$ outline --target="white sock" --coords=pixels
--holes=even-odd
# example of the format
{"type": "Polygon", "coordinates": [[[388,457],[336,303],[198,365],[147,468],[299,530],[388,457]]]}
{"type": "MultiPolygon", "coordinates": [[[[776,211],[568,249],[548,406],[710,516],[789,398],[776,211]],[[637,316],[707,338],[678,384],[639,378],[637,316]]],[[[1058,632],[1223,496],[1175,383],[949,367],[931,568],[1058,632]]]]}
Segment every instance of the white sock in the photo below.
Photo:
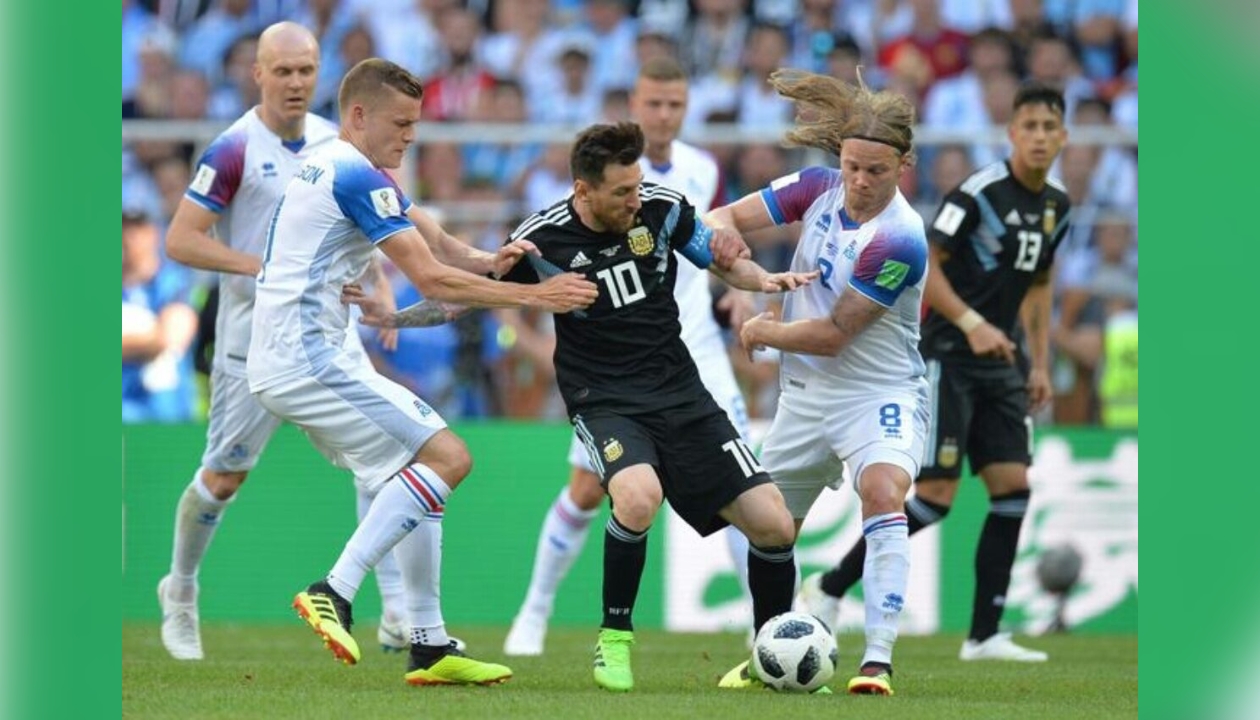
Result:
{"type": "Polygon", "coordinates": [[[558,587],[580,553],[587,538],[591,520],[598,512],[598,508],[584,511],[573,502],[566,486],[548,510],[539,537],[530,585],[522,610],[537,614],[545,618],[550,617],[558,587]]]}
{"type": "Polygon", "coordinates": [[[227,505],[232,500],[218,501],[202,481],[202,471],[199,467],[191,482],[182,494],[177,506],[171,568],[167,591],[173,601],[186,603],[195,601],[197,594],[197,577],[200,564],[212,539],[227,505]]]}
{"type": "Polygon", "coordinates": [[[444,646],[449,643],[441,610],[440,590],[442,525],[441,517],[427,516],[422,522],[395,547],[405,593],[407,616],[410,626],[410,639],[413,644],[444,646]]]}
{"type": "MultiPolygon", "coordinates": [[[[375,567],[374,572],[380,594],[383,614],[393,619],[404,619],[407,613],[402,576],[396,558],[396,552],[392,551],[386,553],[375,567]]],[[[373,497],[357,486],[357,501],[356,505],[358,521],[362,522],[371,504],[373,497]]]]}
{"type": "Polygon", "coordinates": [[[909,565],[909,536],[906,516],[901,512],[871,516],[863,521],[863,531],[867,545],[867,551],[864,567],[866,649],[862,663],[875,662],[891,664],[893,646],[897,637],[899,620],[907,588],[909,565]]]}
{"type": "Polygon", "coordinates": [[[327,579],[332,588],[348,602],[352,602],[367,572],[378,564],[382,558],[426,517],[435,516],[440,517],[451,490],[431,469],[419,462],[405,468],[385,483],[372,502],[363,520],[347,543],[327,579]]]}
{"type": "Polygon", "coordinates": [[[738,578],[741,591],[747,597],[751,597],[748,584],[748,569],[747,560],[749,545],[747,538],[739,529],[732,525],[725,528],[724,533],[730,555],[738,578]]]}

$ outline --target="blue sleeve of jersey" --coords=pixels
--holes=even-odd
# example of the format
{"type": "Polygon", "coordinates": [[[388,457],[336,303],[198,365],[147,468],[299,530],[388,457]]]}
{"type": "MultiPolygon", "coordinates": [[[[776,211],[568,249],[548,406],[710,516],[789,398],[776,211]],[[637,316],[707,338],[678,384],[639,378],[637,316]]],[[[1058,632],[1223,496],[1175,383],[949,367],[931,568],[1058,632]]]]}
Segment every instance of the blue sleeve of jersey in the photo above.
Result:
{"type": "Polygon", "coordinates": [[[411,203],[388,174],[362,163],[347,164],[337,164],[333,187],[334,198],[347,218],[351,219],[373,243],[378,243],[399,232],[414,227],[406,213],[411,203]]]}
{"type": "Polygon", "coordinates": [[[759,192],[775,225],[789,224],[800,220],[815,200],[825,192],[837,186],[841,180],[839,172],[829,168],[814,166],[774,180],[771,184],[759,192]]]}
{"type": "Polygon", "coordinates": [[[192,181],[185,193],[186,197],[209,210],[221,214],[231,202],[243,178],[247,135],[243,131],[222,134],[205,149],[194,169],[192,181]]]}
{"type": "Polygon", "coordinates": [[[693,225],[694,229],[689,239],[678,251],[691,262],[701,269],[707,269],[713,264],[713,256],[709,246],[714,232],[703,222],[697,218],[693,225]]]}
{"type": "Polygon", "coordinates": [[[851,287],[882,306],[891,307],[906,287],[914,286],[923,278],[927,265],[927,244],[925,236],[921,230],[917,232],[909,228],[891,228],[877,232],[876,237],[864,248],[856,263],[849,282],[851,287]]]}

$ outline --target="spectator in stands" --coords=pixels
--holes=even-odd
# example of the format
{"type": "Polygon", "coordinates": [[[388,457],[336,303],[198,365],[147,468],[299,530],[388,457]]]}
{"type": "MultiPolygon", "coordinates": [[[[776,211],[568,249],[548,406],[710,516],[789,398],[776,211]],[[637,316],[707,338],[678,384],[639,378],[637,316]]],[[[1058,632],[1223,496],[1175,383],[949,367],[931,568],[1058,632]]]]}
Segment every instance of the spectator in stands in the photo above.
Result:
{"type": "Polygon", "coordinates": [[[225,53],[236,39],[242,35],[255,33],[260,29],[255,17],[251,13],[251,0],[214,0],[210,10],[196,20],[182,36],[180,44],[180,64],[184,67],[199,71],[215,85],[220,81],[225,53]]]}
{"type": "MultiPolygon", "coordinates": [[[[363,60],[376,56],[375,44],[373,36],[363,24],[354,24],[341,33],[339,45],[337,49],[337,64],[343,68],[351,68],[363,60]]],[[[331,103],[313,108],[313,112],[324,117],[331,118],[337,117],[338,109],[334,98],[331,103]]]]}
{"type": "Polygon", "coordinates": [[[520,197],[525,207],[548,207],[569,195],[572,188],[572,182],[569,163],[569,145],[565,143],[558,143],[547,146],[540,158],[522,175],[512,193],[516,197],[520,197]]]}
{"type": "Polygon", "coordinates": [[[632,120],[630,105],[630,93],[625,90],[605,90],[601,103],[600,117],[599,122],[613,124],[620,122],[632,120]]]}
{"type": "Polygon", "coordinates": [[[340,54],[341,39],[358,21],[342,0],[305,0],[304,10],[292,19],[307,28],[315,37],[320,47],[320,69],[319,78],[311,106],[321,112],[333,111],[324,116],[336,122],[336,100],[341,80],[350,67],[343,64],[340,54]]]}
{"type": "Polygon", "coordinates": [[[1126,0],[1078,0],[1073,7],[1073,35],[1079,46],[1081,64],[1085,75],[1095,81],[1106,81],[1118,75],[1120,55],[1121,24],[1125,9],[1126,0]]]}
{"type": "Polygon", "coordinates": [[[124,209],[122,221],[122,420],[126,423],[151,422],[186,422],[193,418],[195,392],[189,348],[196,334],[197,316],[190,303],[187,276],[178,265],[163,261],[159,228],[145,213],[124,209]]]}
{"type": "Polygon", "coordinates": [[[908,63],[918,64],[924,62],[930,70],[919,82],[918,95],[920,99],[934,81],[959,75],[966,68],[968,39],[965,34],[943,24],[937,0],[908,0],[912,10],[912,24],[909,32],[889,42],[879,52],[879,66],[891,72],[908,63]]]}
{"type": "Polygon", "coordinates": [[[1014,23],[1010,0],[940,0],[940,12],[942,20],[945,25],[968,35],[973,36],[986,28],[993,28],[1009,30],[1014,23]]]}
{"type": "Polygon", "coordinates": [[[930,182],[923,188],[917,199],[918,204],[929,208],[924,216],[929,216],[934,209],[939,206],[945,194],[962,183],[972,172],[974,168],[968,146],[959,144],[940,146],[933,154],[933,159],[930,166],[930,182]]]}
{"type": "Polygon", "coordinates": [[[419,150],[418,177],[420,185],[418,195],[428,201],[440,203],[453,201],[457,199],[461,191],[464,179],[463,156],[459,144],[450,142],[430,142],[422,145],[419,150]]]}
{"type": "Polygon", "coordinates": [[[1040,81],[1058,89],[1064,94],[1067,104],[1067,116],[1071,117],[1076,105],[1081,99],[1095,96],[1095,90],[1091,82],[1082,75],[1075,48],[1068,39],[1054,34],[1041,34],[1034,37],[1028,50],[1027,61],[1028,77],[1033,80],[1040,81]]]}
{"type": "MultiPolygon", "coordinates": [[[[485,141],[467,143],[461,146],[465,177],[470,181],[490,181],[501,191],[508,191],[542,153],[543,145],[536,143],[516,143],[504,133],[501,142],[485,141]]],[[[520,125],[527,122],[524,96],[520,84],[513,79],[497,79],[490,90],[479,95],[477,108],[472,118],[478,122],[520,125]]]]}
{"type": "Polygon", "coordinates": [[[1132,227],[1126,213],[1104,213],[1097,218],[1094,228],[1095,263],[1087,275],[1062,286],[1059,315],[1053,330],[1053,341],[1062,358],[1066,359],[1070,372],[1064,383],[1068,387],[1055,398],[1055,422],[1067,424],[1097,423],[1099,419],[1097,390],[1099,366],[1103,356],[1105,329],[1109,318],[1120,312],[1137,308],[1138,272],[1133,253],[1132,227]]]}
{"type": "Polygon", "coordinates": [[[579,126],[595,122],[601,116],[602,92],[591,80],[591,48],[587,42],[574,36],[565,41],[554,61],[559,68],[561,81],[559,87],[551,93],[546,102],[530,105],[531,119],[536,122],[579,126]]]}
{"type": "Polygon", "coordinates": [[[971,39],[968,53],[969,61],[967,69],[955,77],[940,80],[932,86],[925,97],[923,123],[933,129],[956,130],[970,132],[982,130],[996,124],[985,106],[984,83],[993,76],[1002,73],[1009,74],[1015,71],[1013,52],[1009,36],[1001,30],[989,28],[978,33],[971,39]]]}
{"type": "Polygon", "coordinates": [[[443,12],[436,20],[441,40],[446,52],[446,60],[439,72],[425,84],[423,111],[426,119],[442,121],[466,120],[472,116],[482,93],[486,92],[495,84],[495,78],[477,58],[476,53],[481,34],[480,19],[470,10],[457,9],[443,12]]]}
{"type": "Polygon", "coordinates": [[[750,22],[743,13],[741,0],[695,0],[696,14],[687,27],[681,44],[683,65],[696,83],[706,81],[712,76],[733,84],[738,81],[742,73],[747,36],[750,29],[750,22]]]}
{"type": "Polygon", "coordinates": [[[233,120],[261,101],[260,91],[253,77],[253,68],[258,46],[258,37],[255,33],[239,36],[232,44],[225,55],[221,80],[212,90],[207,111],[208,118],[223,120],[233,120]]]}
{"type": "Polygon", "coordinates": [[[843,34],[836,35],[834,19],[836,0],[801,0],[798,16],[788,24],[791,53],[788,66],[819,73],[829,73],[828,60],[831,53],[838,43],[847,36],[843,34]]]}
{"type": "Polygon", "coordinates": [[[627,90],[633,85],[638,69],[635,49],[637,33],[636,22],[629,12],[630,0],[590,0],[584,3],[584,22],[579,26],[589,42],[589,47],[592,52],[591,83],[601,93],[616,89],[627,90]]]}
{"type": "Polygon", "coordinates": [[[529,107],[548,102],[548,95],[561,83],[554,65],[554,58],[565,37],[564,31],[552,29],[549,24],[549,0],[515,0],[494,3],[493,32],[481,43],[479,55],[487,70],[495,77],[513,78],[522,84],[529,107]]]}
{"type": "Polygon", "coordinates": [[[747,45],[743,57],[743,74],[735,81],[718,74],[705,75],[694,83],[688,108],[686,126],[694,128],[713,111],[732,111],[738,123],[745,127],[777,126],[791,120],[793,112],[792,104],[781,97],[769,84],[769,74],[785,64],[789,48],[787,32],[777,26],[762,24],[751,28],[747,34],[747,45]]]}
{"type": "Polygon", "coordinates": [[[834,77],[854,84],[858,83],[858,69],[862,63],[862,56],[860,47],[852,37],[846,36],[837,36],[837,40],[828,55],[826,67],[824,72],[834,77]]]}
{"type": "Polygon", "coordinates": [[[439,71],[443,60],[443,45],[436,25],[437,19],[447,9],[431,7],[442,3],[436,3],[431,0],[407,0],[404,7],[394,12],[379,11],[368,9],[360,16],[370,30],[380,57],[390,60],[404,67],[414,75],[426,81],[439,71]]]}
{"type": "Polygon", "coordinates": [[[635,45],[635,58],[638,67],[656,57],[666,57],[677,59],[679,55],[678,44],[675,35],[664,29],[641,23],[635,45]]]}
{"type": "Polygon", "coordinates": [[[122,80],[122,103],[132,101],[141,81],[141,49],[146,43],[153,42],[152,38],[159,33],[170,35],[170,31],[162,25],[158,19],[135,0],[122,0],[121,38],[122,62],[121,66],[122,80]]]}

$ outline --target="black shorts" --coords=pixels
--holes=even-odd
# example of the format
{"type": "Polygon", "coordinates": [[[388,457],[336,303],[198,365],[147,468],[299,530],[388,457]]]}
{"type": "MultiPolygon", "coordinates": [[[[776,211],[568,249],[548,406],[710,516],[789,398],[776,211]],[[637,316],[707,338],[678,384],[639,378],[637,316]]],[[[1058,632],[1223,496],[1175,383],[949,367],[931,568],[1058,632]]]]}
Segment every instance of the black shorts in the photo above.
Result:
{"type": "Polygon", "coordinates": [[[984,367],[936,359],[927,359],[927,376],[931,386],[933,408],[930,441],[920,479],[956,479],[960,478],[964,454],[973,473],[978,474],[987,465],[997,462],[1031,463],[1029,400],[1024,372],[1015,366],[984,367]]]}
{"type": "Polygon", "coordinates": [[[665,498],[677,513],[702,536],[712,534],[729,524],[717,513],[748,489],[771,481],[742,440],[725,413],[705,391],[681,405],[667,411],[628,415],[606,409],[586,410],[575,415],[573,420],[577,435],[583,441],[603,487],[621,470],[637,464],[652,464],[660,480],[665,498]]]}

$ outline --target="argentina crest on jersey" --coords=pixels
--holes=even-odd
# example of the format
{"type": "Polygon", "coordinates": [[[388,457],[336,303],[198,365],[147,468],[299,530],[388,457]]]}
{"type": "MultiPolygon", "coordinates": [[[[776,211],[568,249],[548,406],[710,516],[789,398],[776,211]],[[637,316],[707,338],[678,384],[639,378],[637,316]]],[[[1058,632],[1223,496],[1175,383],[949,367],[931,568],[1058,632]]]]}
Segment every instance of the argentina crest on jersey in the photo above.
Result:
{"type": "Polygon", "coordinates": [[[628,234],[628,244],[633,254],[637,256],[643,256],[648,254],[653,250],[654,242],[650,231],[644,226],[640,225],[630,230],[628,234]]]}

